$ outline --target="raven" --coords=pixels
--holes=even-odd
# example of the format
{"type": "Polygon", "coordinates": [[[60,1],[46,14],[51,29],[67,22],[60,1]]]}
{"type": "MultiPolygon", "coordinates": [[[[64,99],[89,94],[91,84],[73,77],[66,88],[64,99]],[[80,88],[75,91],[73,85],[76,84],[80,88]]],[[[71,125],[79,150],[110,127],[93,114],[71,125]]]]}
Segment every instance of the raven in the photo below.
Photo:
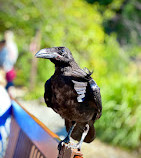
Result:
{"type": "Polygon", "coordinates": [[[48,107],[50,107],[63,118],[65,119],[65,123],[66,129],[68,133],[67,137],[62,141],[60,143],[58,147],[59,150],[64,141],[65,143],[69,143],[71,137],[80,142],[74,147],[80,149],[83,141],[89,143],[93,141],[95,137],[94,121],[101,117],[102,111],[102,106],[100,90],[95,81],[92,79],[91,74],[92,74],[89,70],[81,69],[75,61],[69,49],[65,47],[54,47],[42,49],[35,54],[36,58],[41,58],[50,59],[51,62],[55,64],[55,72],[51,78],[45,82],[45,89],[44,98],[46,103],[48,107]]]}

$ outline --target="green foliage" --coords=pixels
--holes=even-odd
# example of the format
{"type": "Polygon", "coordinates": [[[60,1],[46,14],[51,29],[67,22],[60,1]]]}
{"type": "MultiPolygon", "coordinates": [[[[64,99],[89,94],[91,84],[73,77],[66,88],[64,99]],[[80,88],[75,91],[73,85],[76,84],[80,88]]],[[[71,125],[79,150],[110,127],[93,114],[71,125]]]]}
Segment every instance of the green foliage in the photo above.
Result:
{"type": "Polygon", "coordinates": [[[113,77],[109,79],[106,82],[106,86],[104,86],[102,90],[103,102],[104,107],[103,110],[103,114],[100,120],[96,122],[96,127],[98,130],[97,135],[103,140],[109,142],[111,142],[116,145],[120,145],[125,146],[130,148],[134,148],[140,146],[141,127],[140,129],[141,119],[140,117],[141,113],[141,99],[139,93],[139,92],[141,88],[140,83],[141,83],[138,77],[129,76],[128,78],[127,78],[120,75],[119,76],[113,77]]]}
{"type": "Polygon", "coordinates": [[[15,82],[16,84],[21,86],[23,85],[28,86],[29,80],[29,76],[31,68],[31,65],[28,63],[31,63],[31,56],[32,58],[31,54],[24,52],[22,55],[21,53],[19,57],[20,61],[16,63],[17,71],[17,76],[15,80],[15,82]]]}
{"type": "Polygon", "coordinates": [[[92,4],[96,2],[100,4],[101,5],[106,5],[110,4],[113,0],[86,0],[87,2],[92,4]]]}
{"type": "MultiPolygon", "coordinates": [[[[92,76],[98,84],[101,89],[103,105],[103,114],[100,120],[96,121],[96,126],[97,136],[104,141],[111,142],[114,144],[131,148],[136,148],[140,146],[141,131],[140,127],[141,121],[141,102],[139,90],[141,89],[141,83],[140,76],[141,70],[136,63],[130,62],[130,57],[133,57],[141,51],[141,47],[135,44],[125,45],[123,49],[116,40],[119,35],[115,33],[108,35],[105,33],[103,24],[107,19],[111,19],[116,13],[116,10],[119,10],[123,0],[117,1],[115,0],[111,1],[107,0],[104,5],[98,4],[100,3],[89,4],[85,1],[79,0],[66,1],[56,0],[42,0],[38,1],[36,0],[6,1],[2,0],[0,8],[0,30],[1,32],[7,29],[12,29],[16,35],[16,39],[19,49],[19,58],[16,65],[17,73],[16,84],[28,87],[30,76],[32,55],[29,51],[29,45],[37,29],[41,30],[42,35],[41,44],[41,48],[56,46],[66,46],[71,50],[75,59],[82,68],[86,67],[94,71],[92,76]],[[109,7],[104,7],[107,1],[109,7]],[[104,9],[104,13],[100,11],[104,9]]],[[[36,79],[36,87],[24,98],[29,99],[38,98],[44,94],[44,82],[54,73],[54,65],[49,61],[42,59],[38,59],[38,67],[36,79]]],[[[129,7],[127,10],[133,9],[129,7]]]]}
{"type": "Polygon", "coordinates": [[[37,85],[33,90],[29,90],[31,91],[26,95],[24,97],[25,100],[31,100],[38,99],[42,96],[43,98],[44,92],[44,83],[40,83],[39,85],[38,83],[38,87],[37,85]]]}

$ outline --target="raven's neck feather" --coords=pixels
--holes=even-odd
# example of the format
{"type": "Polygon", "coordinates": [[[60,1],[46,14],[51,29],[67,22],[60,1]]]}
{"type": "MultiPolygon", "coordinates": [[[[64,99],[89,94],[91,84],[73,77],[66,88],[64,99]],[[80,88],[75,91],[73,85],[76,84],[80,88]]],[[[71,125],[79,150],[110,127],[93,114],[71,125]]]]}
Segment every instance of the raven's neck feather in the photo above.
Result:
{"type": "Polygon", "coordinates": [[[77,63],[76,62],[72,62],[72,63],[66,66],[65,66],[62,64],[61,66],[55,65],[55,75],[59,75],[61,74],[65,76],[69,76],[76,79],[82,79],[80,80],[85,79],[83,80],[87,81],[91,79],[91,75],[92,74],[88,73],[79,67],[77,63]]]}
{"type": "Polygon", "coordinates": [[[68,71],[74,69],[80,69],[80,68],[76,62],[74,61],[73,61],[68,64],[65,63],[55,64],[55,71],[61,71],[62,72],[68,70],[68,71]]]}

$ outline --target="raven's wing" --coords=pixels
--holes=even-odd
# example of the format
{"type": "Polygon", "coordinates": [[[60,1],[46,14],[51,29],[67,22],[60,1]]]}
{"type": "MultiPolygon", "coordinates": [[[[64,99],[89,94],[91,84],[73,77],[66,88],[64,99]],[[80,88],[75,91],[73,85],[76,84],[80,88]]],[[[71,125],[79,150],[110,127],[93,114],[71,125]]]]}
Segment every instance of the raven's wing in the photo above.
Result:
{"type": "Polygon", "coordinates": [[[100,89],[96,83],[92,78],[89,82],[90,88],[92,92],[93,96],[93,98],[95,102],[98,112],[96,117],[99,118],[101,117],[102,111],[102,103],[101,98],[100,89]]]}
{"type": "Polygon", "coordinates": [[[79,78],[84,78],[90,74],[86,74],[88,73],[86,72],[82,69],[76,69],[72,71],[71,76],[79,78]]]}
{"type": "Polygon", "coordinates": [[[46,81],[45,85],[45,89],[44,98],[45,102],[49,108],[50,106],[51,108],[51,101],[50,103],[52,95],[51,88],[51,79],[50,79],[46,81]]]}
{"type": "Polygon", "coordinates": [[[89,86],[89,90],[92,95],[94,101],[97,108],[97,113],[98,111],[96,118],[100,118],[102,110],[102,105],[101,98],[100,89],[94,80],[92,78],[88,81],[84,81],[84,80],[82,81],[78,80],[80,81],[72,80],[72,81],[74,85],[74,88],[77,93],[77,100],[78,102],[82,102],[84,101],[86,96],[86,92],[87,86],[89,86]]]}

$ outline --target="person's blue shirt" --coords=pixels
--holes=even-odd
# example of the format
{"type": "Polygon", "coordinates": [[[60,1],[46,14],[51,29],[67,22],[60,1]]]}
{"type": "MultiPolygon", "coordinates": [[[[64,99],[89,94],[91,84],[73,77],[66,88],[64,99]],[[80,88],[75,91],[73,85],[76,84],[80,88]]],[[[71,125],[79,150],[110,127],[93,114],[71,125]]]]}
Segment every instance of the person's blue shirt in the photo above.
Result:
{"type": "Polygon", "coordinates": [[[0,52],[0,67],[4,67],[2,68],[7,72],[12,69],[14,64],[12,60],[10,58],[10,54],[7,48],[8,47],[3,47],[1,51],[0,52]]]}
{"type": "Polygon", "coordinates": [[[0,52],[0,67],[4,67],[4,63],[5,64],[8,53],[8,51],[6,47],[3,47],[1,51],[0,52]]]}

